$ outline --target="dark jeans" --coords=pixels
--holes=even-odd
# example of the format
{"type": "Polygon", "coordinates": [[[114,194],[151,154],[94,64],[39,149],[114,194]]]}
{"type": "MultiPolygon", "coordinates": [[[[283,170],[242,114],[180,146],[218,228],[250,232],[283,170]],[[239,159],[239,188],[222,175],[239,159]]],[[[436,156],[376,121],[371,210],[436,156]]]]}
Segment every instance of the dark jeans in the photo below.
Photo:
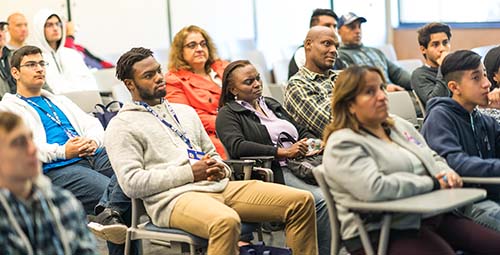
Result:
{"type": "MultiPolygon", "coordinates": [[[[51,170],[45,174],[51,179],[53,184],[57,186],[68,190],[83,204],[86,214],[92,214],[101,212],[105,207],[109,207],[119,212],[126,224],[130,227],[131,219],[130,211],[131,207],[131,201],[123,192],[118,183],[110,163],[105,148],[94,156],[85,158],[73,164],[51,170]]],[[[109,254],[123,254],[124,250],[124,245],[117,245],[108,242],[108,246],[109,254]]]]}
{"type": "MultiPolygon", "coordinates": [[[[424,255],[438,254],[447,255],[456,255],[455,250],[459,250],[478,255],[485,255],[500,254],[500,233],[478,224],[469,219],[451,214],[446,214],[430,218],[422,222],[422,226],[416,237],[400,238],[390,237],[387,254],[424,255]]],[[[353,255],[361,255],[365,254],[363,248],[353,251],[348,251],[353,255]]]]}

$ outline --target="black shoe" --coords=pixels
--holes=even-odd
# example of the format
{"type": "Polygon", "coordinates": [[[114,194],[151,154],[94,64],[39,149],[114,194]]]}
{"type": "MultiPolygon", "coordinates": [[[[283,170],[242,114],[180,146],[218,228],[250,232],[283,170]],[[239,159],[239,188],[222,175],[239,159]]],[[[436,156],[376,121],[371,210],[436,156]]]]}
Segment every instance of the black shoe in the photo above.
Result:
{"type": "Polygon", "coordinates": [[[116,244],[124,244],[126,237],[127,227],[121,217],[119,213],[115,211],[110,208],[106,208],[100,213],[96,216],[93,222],[88,223],[89,229],[98,237],[116,244]]]}

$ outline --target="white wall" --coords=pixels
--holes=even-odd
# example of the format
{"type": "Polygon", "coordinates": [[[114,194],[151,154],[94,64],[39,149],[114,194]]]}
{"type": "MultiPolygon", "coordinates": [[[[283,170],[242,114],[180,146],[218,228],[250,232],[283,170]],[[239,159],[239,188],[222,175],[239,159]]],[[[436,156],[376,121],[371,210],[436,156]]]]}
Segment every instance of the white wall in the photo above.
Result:
{"type": "MultiPolygon", "coordinates": [[[[66,0],[46,0],[42,1],[24,0],[0,0],[0,21],[6,21],[8,16],[14,12],[18,12],[22,13],[26,16],[28,23],[28,29],[31,29],[30,25],[32,24],[34,15],[41,9],[45,8],[49,8],[62,15],[66,17],[66,0]]],[[[32,39],[28,36],[28,42],[32,39]]]]}
{"type": "MultiPolygon", "coordinates": [[[[104,56],[115,64],[118,57],[124,52],[133,47],[141,46],[152,49],[156,52],[166,51],[170,44],[169,37],[166,1],[150,0],[72,0],[72,19],[75,23],[77,30],[75,37],[78,43],[82,44],[93,52],[98,56],[104,56]]],[[[164,65],[166,62],[165,56],[160,56],[158,60],[164,65]]]]}
{"type": "Polygon", "coordinates": [[[386,12],[385,1],[379,0],[338,0],[334,2],[334,10],[339,17],[343,14],[350,12],[354,12],[355,14],[366,18],[367,22],[362,24],[362,40],[365,45],[372,46],[376,46],[386,44],[387,31],[386,26],[386,12]]]}
{"type": "MultiPolygon", "coordinates": [[[[285,53],[290,52],[289,48],[300,45],[308,30],[310,16],[314,8],[330,8],[330,0],[269,0],[170,0],[170,6],[172,35],[186,25],[195,24],[207,30],[218,46],[220,55],[227,57],[227,47],[236,40],[246,38],[254,41],[256,35],[256,45],[264,54],[269,65],[274,61],[287,57],[285,53]],[[254,11],[257,18],[254,20],[254,11]]],[[[96,54],[114,62],[125,51],[135,46],[144,46],[161,53],[161,63],[166,64],[167,50],[170,44],[168,27],[167,0],[71,0],[72,17],[77,27],[76,40],[96,54]]],[[[363,25],[363,40],[366,45],[378,45],[386,43],[385,8],[385,0],[334,0],[334,11],[339,15],[352,11],[367,18],[368,22],[363,25]]],[[[50,7],[66,15],[66,0],[46,0],[42,1],[24,0],[0,0],[0,20],[5,19],[11,12],[18,11],[26,14],[30,23],[37,10],[43,7],[50,7]]]]}
{"type": "Polygon", "coordinates": [[[219,49],[219,55],[224,58],[229,57],[229,52],[226,50],[233,41],[240,39],[253,39],[255,34],[254,27],[253,11],[252,0],[212,0],[208,1],[198,0],[170,0],[171,5],[172,39],[179,30],[188,25],[196,25],[207,31],[216,44],[219,49]]]}
{"type": "Polygon", "coordinates": [[[283,58],[291,59],[292,55],[287,54],[287,48],[295,48],[301,45],[309,29],[309,25],[310,17],[314,9],[319,8],[330,9],[330,0],[310,0],[306,1],[276,0],[271,1],[267,0],[256,0],[256,8],[258,39],[258,48],[262,50],[269,62],[283,58]]]}

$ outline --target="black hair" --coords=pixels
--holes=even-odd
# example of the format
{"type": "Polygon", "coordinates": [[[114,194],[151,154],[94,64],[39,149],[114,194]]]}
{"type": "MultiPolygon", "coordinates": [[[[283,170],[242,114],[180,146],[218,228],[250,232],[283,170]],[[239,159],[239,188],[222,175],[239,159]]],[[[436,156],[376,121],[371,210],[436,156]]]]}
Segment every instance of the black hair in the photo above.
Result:
{"type": "Polygon", "coordinates": [[[464,71],[473,70],[479,67],[481,63],[481,56],[474,52],[469,50],[459,50],[446,56],[442,63],[441,67],[441,72],[446,82],[453,81],[459,81],[462,79],[464,71]]]}
{"type": "Polygon", "coordinates": [[[500,66],[500,46],[498,46],[493,48],[488,51],[484,58],[484,65],[487,73],[487,77],[491,83],[492,85],[492,89],[497,87],[500,82],[500,81],[495,81],[494,78],[493,78],[498,71],[500,66]]]}
{"type": "Polygon", "coordinates": [[[133,72],[132,68],[135,63],[143,60],[149,57],[153,57],[153,52],[149,49],[141,47],[137,47],[130,50],[122,55],[117,62],[116,69],[116,78],[122,81],[126,79],[133,79],[133,72]]]}
{"type": "Polygon", "coordinates": [[[38,54],[42,54],[42,53],[41,49],[35,46],[27,45],[16,50],[13,54],[10,61],[10,66],[15,68],[19,70],[20,68],[21,63],[24,56],[38,54]]]}
{"type": "Polygon", "coordinates": [[[219,100],[219,108],[221,108],[227,103],[231,101],[234,101],[234,96],[230,91],[233,85],[233,76],[232,78],[233,71],[239,68],[244,67],[252,64],[247,60],[238,60],[230,63],[225,69],[223,73],[222,83],[222,87],[221,89],[222,91],[221,96],[219,100]]]}
{"type": "Polygon", "coordinates": [[[337,22],[338,20],[338,16],[330,9],[323,9],[317,8],[319,9],[315,9],[312,14],[310,20],[310,28],[318,24],[319,20],[319,16],[328,16],[333,17],[337,22]]]}

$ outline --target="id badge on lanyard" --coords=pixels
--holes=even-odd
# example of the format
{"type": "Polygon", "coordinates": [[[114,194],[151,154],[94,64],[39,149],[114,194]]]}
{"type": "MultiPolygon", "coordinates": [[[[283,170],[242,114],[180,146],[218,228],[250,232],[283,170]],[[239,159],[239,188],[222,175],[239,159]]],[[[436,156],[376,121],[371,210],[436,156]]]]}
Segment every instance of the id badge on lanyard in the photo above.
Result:
{"type": "Polygon", "coordinates": [[[193,164],[202,159],[206,154],[206,153],[192,149],[187,149],[187,152],[190,163],[193,164]]]}

